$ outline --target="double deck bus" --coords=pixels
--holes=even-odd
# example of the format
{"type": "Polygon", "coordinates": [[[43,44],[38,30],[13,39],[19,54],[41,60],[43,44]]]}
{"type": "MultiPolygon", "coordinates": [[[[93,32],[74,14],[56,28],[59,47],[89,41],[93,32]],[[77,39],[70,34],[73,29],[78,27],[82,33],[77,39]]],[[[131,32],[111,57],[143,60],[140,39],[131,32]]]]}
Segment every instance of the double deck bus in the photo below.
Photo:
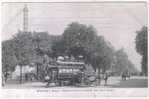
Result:
{"type": "Polygon", "coordinates": [[[75,85],[80,83],[84,81],[83,80],[84,74],[83,75],[85,68],[85,64],[82,62],[71,62],[59,61],[55,64],[57,65],[52,65],[48,66],[48,75],[49,77],[48,84],[51,83],[56,83],[56,84],[61,86],[66,85],[75,85]]]}

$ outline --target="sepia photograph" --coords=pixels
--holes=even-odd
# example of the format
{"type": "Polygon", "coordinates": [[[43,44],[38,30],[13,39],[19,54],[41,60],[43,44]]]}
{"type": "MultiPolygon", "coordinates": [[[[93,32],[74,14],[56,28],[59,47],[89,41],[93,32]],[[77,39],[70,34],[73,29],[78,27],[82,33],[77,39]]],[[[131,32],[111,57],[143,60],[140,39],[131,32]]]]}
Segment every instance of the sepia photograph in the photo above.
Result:
{"type": "Polygon", "coordinates": [[[116,2],[111,2],[2,2],[1,12],[2,22],[1,42],[2,58],[1,66],[2,66],[1,74],[2,84],[1,83],[2,89],[39,89],[41,88],[46,90],[51,89],[57,90],[61,89],[86,90],[94,88],[99,90],[103,88],[106,89],[110,88],[114,90],[116,88],[148,88],[148,37],[148,11],[147,13],[148,6],[147,2],[116,2]]]}

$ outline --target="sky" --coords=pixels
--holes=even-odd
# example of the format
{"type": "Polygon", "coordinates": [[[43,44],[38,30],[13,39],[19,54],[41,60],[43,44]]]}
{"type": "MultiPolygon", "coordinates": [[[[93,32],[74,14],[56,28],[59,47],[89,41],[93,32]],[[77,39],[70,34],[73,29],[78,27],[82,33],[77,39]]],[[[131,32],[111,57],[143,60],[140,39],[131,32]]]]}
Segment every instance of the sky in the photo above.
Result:
{"type": "MultiPolygon", "coordinates": [[[[136,51],[135,47],[135,43],[136,31],[140,30],[143,25],[147,26],[147,4],[144,2],[122,2],[124,3],[116,2],[103,3],[97,2],[99,3],[29,3],[27,4],[29,12],[28,13],[28,30],[31,31],[43,32],[45,31],[53,35],[61,35],[66,27],[72,22],[78,22],[82,24],[91,25],[97,29],[98,35],[101,35],[114,46],[116,50],[123,48],[128,55],[128,57],[138,70],[141,70],[141,57],[136,51]]],[[[21,3],[3,3],[2,6],[2,26],[3,24],[1,36],[2,34],[2,40],[6,40],[11,38],[18,30],[22,30],[23,24],[23,14],[22,10],[25,4],[21,3]]]]}

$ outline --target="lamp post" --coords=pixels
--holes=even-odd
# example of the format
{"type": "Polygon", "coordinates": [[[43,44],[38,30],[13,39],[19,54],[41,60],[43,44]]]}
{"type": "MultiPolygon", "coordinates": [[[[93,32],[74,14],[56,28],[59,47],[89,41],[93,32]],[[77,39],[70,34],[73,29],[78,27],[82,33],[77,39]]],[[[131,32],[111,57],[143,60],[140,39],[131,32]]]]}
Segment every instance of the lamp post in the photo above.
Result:
{"type": "Polygon", "coordinates": [[[39,66],[40,58],[39,57],[40,53],[39,49],[40,51],[40,44],[39,46],[40,40],[40,35],[37,35],[37,38],[33,41],[35,41],[35,45],[36,55],[37,55],[36,58],[36,67],[37,65],[36,69],[37,81],[39,78],[39,66]]]}

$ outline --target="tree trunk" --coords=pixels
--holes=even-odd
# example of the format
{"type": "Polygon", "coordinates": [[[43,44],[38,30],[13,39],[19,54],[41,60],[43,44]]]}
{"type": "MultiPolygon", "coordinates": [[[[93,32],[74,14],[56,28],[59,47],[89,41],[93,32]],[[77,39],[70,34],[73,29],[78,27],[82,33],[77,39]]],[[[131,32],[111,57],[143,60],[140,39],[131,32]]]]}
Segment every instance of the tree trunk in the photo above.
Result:
{"type": "Polygon", "coordinates": [[[20,85],[22,82],[22,65],[20,65],[20,85]]]}
{"type": "Polygon", "coordinates": [[[39,74],[39,64],[37,62],[37,81],[39,77],[38,78],[39,74]]]}
{"type": "Polygon", "coordinates": [[[96,69],[96,74],[97,80],[96,84],[97,86],[100,85],[100,79],[101,81],[100,77],[100,73],[99,75],[100,71],[98,70],[100,70],[98,66],[96,69]]]}
{"type": "Polygon", "coordinates": [[[6,69],[5,76],[5,84],[7,82],[8,74],[8,65],[6,65],[6,69]]]}

